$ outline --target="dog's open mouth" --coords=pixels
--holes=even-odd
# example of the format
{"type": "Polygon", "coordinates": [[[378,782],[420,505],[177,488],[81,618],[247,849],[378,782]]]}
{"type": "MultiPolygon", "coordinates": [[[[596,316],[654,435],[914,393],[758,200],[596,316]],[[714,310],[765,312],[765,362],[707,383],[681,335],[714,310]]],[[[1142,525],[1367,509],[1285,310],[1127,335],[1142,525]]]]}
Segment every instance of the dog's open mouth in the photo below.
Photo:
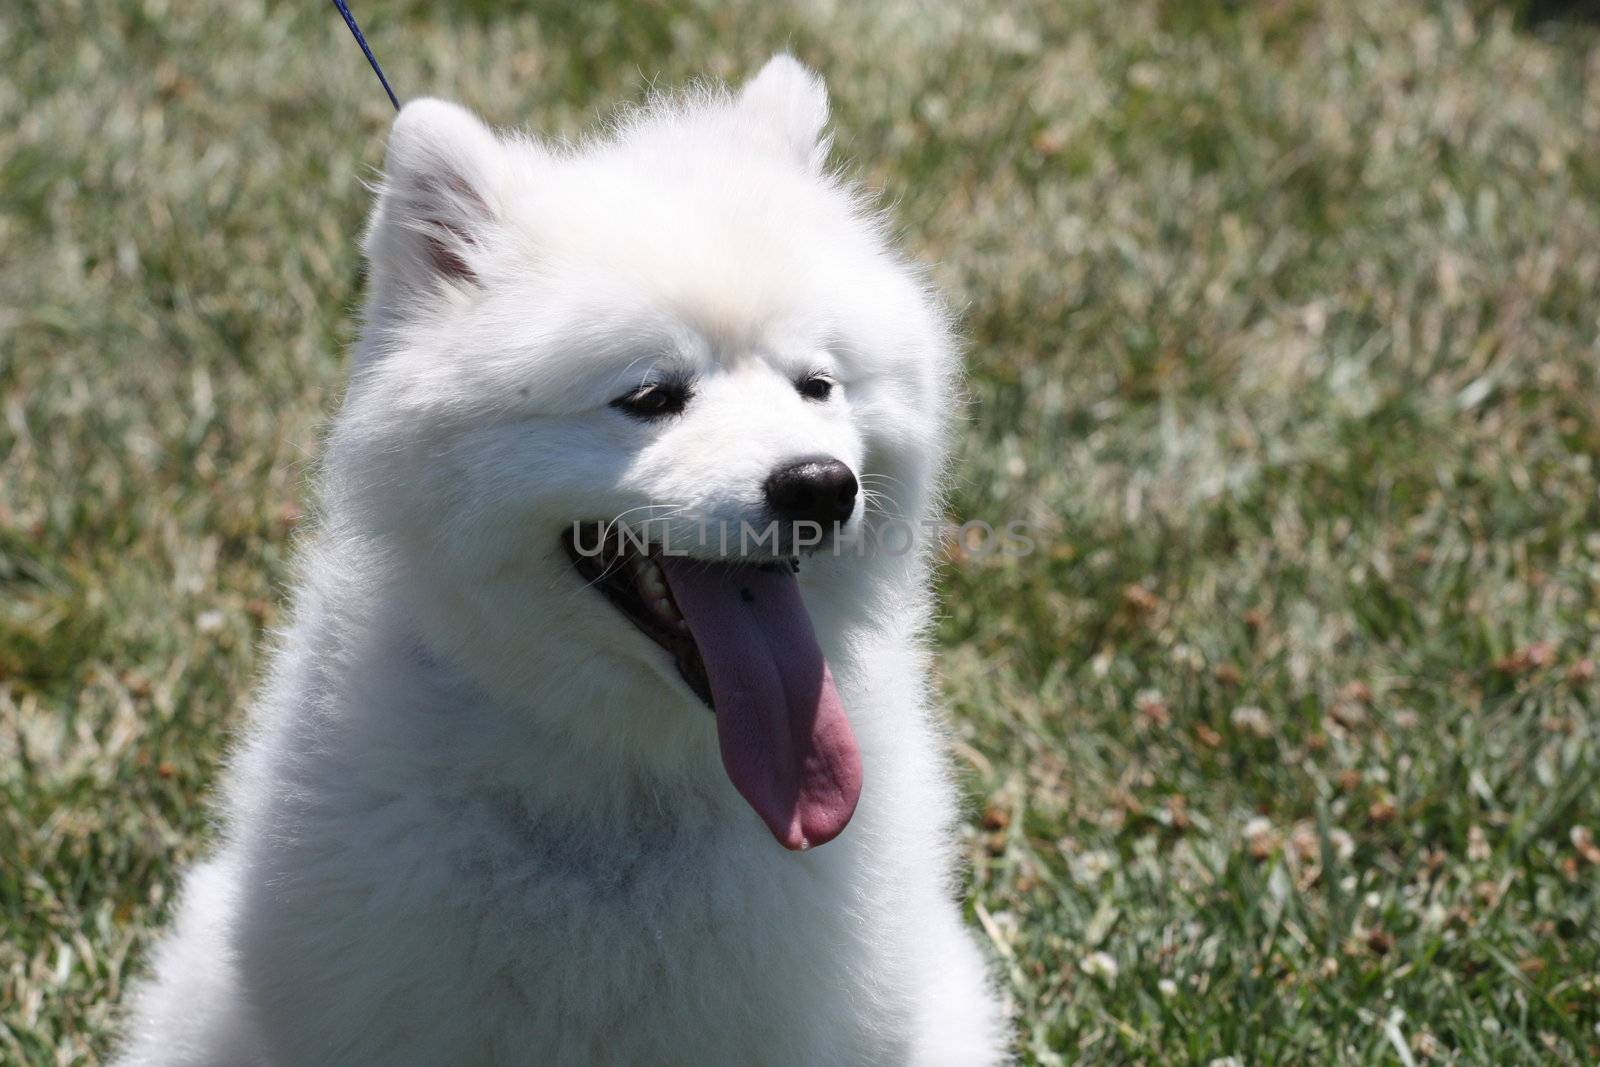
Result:
{"type": "Polygon", "coordinates": [[[669,555],[645,548],[625,536],[614,536],[605,523],[578,523],[563,534],[563,545],[579,576],[669,654],[687,687],[714,710],[723,762],[731,781],[785,847],[799,850],[827,842],[841,832],[854,812],[861,788],[861,763],[854,736],[800,593],[793,566],[785,561],[760,564],[669,555]]]}
{"type": "Polygon", "coordinates": [[[659,564],[658,557],[640,549],[626,537],[607,536],[608,531],[598,522],[571,528],[563,534],[563,544],[576,570],[592,588],[604,595],[616,608],[672,657],[683,681],[710,709],[715,707],[703,660],[688,625],[679,610],[659,564]]]}

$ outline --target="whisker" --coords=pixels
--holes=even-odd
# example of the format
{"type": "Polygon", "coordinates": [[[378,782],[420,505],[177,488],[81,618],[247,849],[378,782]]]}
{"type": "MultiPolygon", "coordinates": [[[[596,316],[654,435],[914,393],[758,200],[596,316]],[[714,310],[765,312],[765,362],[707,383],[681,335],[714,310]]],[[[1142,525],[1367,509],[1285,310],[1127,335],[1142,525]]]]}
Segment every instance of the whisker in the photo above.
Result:
{"type": "MultiPolygon", "coordinates": [[[[687,509],[686,505],[675,503],[651,503],[625,509],[602,522],[602,532],[596,545],[604,545],[614,528],[627,516],[640,512],[652,512],[641,524],[647,527],[649,523],[669,518],[687,509]],[[668,509],[661,514],[653,514],[664,509],[668,509]]],[[[591,579],[584,583],[585,587],[591,587],[607,579],[613,575],[621,561],[620,557],[614,563],[603,569],[591,579]]],[[[547,587],[548,592],[561,579],[554,579],[547,587]]]]}
{"type": "Polygon", "coordinates": [[[898,500],[884,492],[863,487],[862,492],[865,508],[874,510],[879,514],[887,516],[897,516],[903,514],[903,509],[898,500]]]}
{"type": "MultiPolygon", "coordinates": [[[[605,522],[600,543],[603,544],[610,535],[612,530],[625,516],[642,511],[651,511],[662,508],[672,508],[665,517],[669,517],[684,509],[685,505],[673,503],[656,503],[635,506],[618,513],[605,522]]],[[[653,515],[644,520],[646,525],[657,517],[653,515]]]]}

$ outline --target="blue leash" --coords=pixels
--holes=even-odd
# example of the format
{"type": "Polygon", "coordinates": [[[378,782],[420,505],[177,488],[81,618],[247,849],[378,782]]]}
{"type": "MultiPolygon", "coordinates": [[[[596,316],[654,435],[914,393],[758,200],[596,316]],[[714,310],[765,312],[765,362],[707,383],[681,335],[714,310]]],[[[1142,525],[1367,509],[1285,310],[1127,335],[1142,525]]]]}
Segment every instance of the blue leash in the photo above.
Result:
{"type": "Polygon", "coordinates": [[[400,111],[400,105],[381,68],[348,6],[345,0],[332,0],[360,47],[373,71],[377,76],[395,110],[400,111]]]}

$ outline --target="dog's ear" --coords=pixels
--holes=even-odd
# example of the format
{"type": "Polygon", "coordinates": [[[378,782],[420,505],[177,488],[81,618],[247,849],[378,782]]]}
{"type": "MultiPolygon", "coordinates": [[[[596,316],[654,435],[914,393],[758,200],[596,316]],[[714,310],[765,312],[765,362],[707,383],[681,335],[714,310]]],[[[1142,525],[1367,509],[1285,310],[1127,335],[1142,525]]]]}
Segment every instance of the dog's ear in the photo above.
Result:
{"type": "Polygon", "coordinates": [[[366,251],[375,287],[397,286],[413,297],[438,292],[441,284],[467,286],[478,283],[480,254],[502,219],[506,149],[477,117],[460,106],[432,98],[408,102],[393,124],[387,148],[383,180],[367,236],[366,251]]]}
{"type": "Polygon", "coordinates": [[[778,54],[771,58],[754,77],[743,86],[738,95],[737,106],[760,134],[774,142],[780,151],[807,169],[819,172],[827,155],[829,141],[821,135],[829,116],[827,92],[821,77],[787,54],[778,54]]]}

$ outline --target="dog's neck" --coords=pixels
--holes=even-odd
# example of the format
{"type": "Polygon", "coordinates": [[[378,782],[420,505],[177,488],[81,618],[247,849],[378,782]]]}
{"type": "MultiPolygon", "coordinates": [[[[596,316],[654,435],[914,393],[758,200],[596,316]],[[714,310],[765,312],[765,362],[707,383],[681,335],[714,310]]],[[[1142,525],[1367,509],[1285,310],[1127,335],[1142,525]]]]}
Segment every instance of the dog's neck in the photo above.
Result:
{"type": "Polygon", "coordinates": [[[518,642],[492,643],[440,603],[437,590],[399,566],[368,553],[358,558],[327,537],[308,551],[303,567],[306,575],[289,640],[311,653],[295,659],[308,665],[306,677],[289,680],[289,699],[336,702],[348,743],[409,764],[475,768],[470,775],[452,769],[451,776],[523,788],[543,783],[575,790],[594,789],[600,782],[624,804],[629,795],[681,778],[692,778],[718,766],[709,712],[662,677],[614,652],[558,641],[530,642],[525,655],[502,669],[501,657],[514,654],[518,642]],[[596,764],[607,768],[606,775],[593,774],[596,764]]]}

